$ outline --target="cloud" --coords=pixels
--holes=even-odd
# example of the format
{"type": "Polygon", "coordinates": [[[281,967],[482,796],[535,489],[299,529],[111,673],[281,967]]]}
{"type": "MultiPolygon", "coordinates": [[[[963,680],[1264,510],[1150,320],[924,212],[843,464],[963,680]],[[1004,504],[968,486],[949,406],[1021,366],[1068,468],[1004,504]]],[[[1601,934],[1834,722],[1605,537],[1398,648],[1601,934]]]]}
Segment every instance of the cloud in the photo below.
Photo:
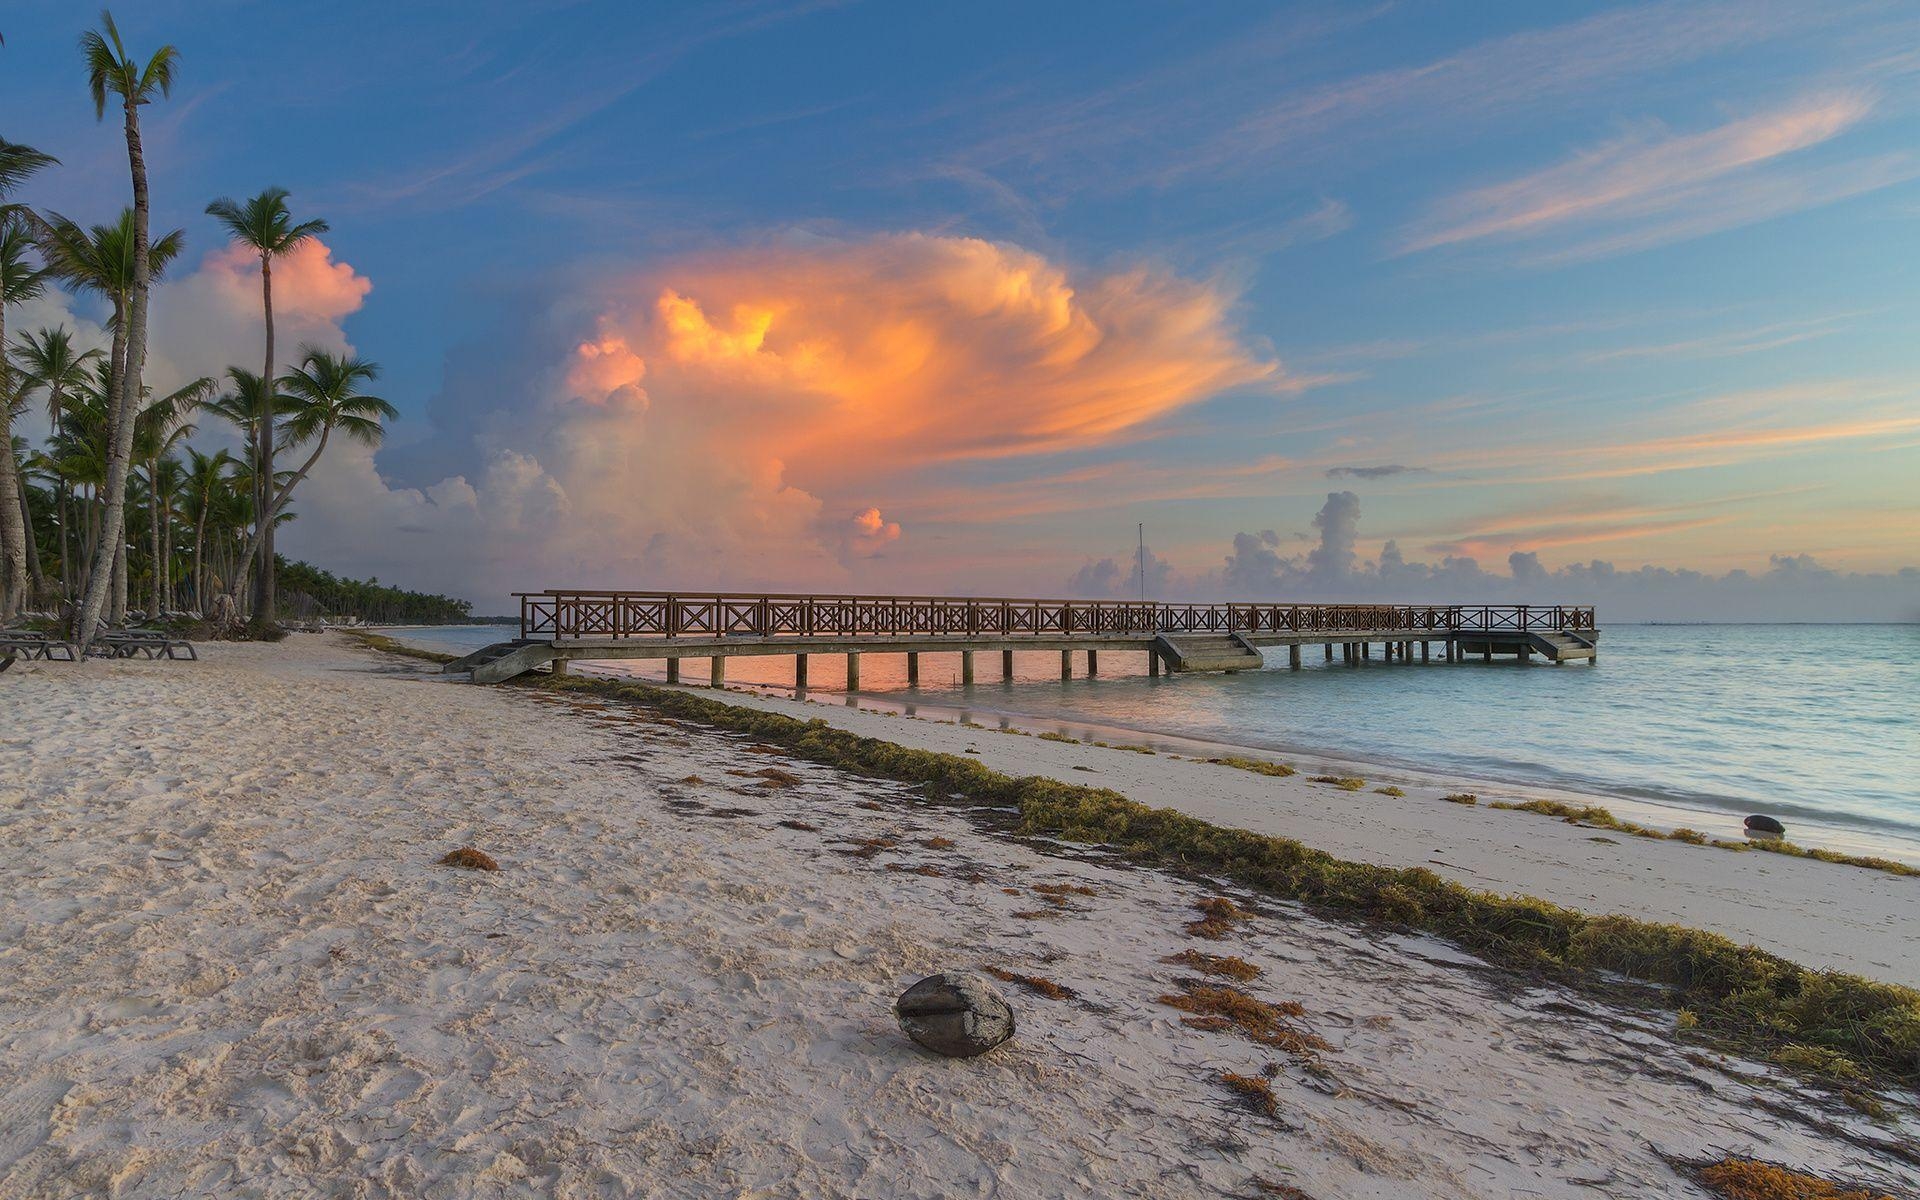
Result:
{"type": "Polygon", "coordinates": [[[902,533],[901,524],[886,520],[878,507],[870,507],[848,518],[842,529],[841,544],[843,557],[873,558],[883,553],[887,546],[900,540],[902,533]]]}
{"type": "MultiPolygon", "coordinates": [[[[1598,558],[1550,569],[1537,551],[1515,549],[1506,556],[1507,573],[1487,570],[1472,555],[1449,553],[1437,562],[1409,561],[1395,540],[1386,540],[1371,561],[1358,556],[1360,501],[1352,492],[1329,493],[1313,523],[1318,536],[1304,553],[1282,553],[1286,540],[1272,530],[1231,535],[1232,550],[1218,570],[1183,576],[1168,570],[1166,589],[1149,593],[1161,599],[1434,603],[1575,603],[1600,605],[1603,620],[1732,621],[1920,621],[1920,567],[1877,573],[1845,572],[1827,568],[1805,553],[1775,553],[1759,573],[1737,569],[1721,573],[1647,565],[1628,569],[1598,558]]],[[[1085,566],[1066,582],[1070,595],[1098,597],[1128,594],[1113,559],[1085,566]]]]}
{"type": "MultiPolygon", "coordinates": [[[[230,364],[259,372],[264,345],[261,280],[258,256],[240,246],[231,245],[209,252],[192,273],[165,281],[152,297],[151,320],[154,367],[149,380],[158,391],[200,376],[220,377],[230,364]]],[[[313,238],[274,261],[274,292],[277,367],[283,368],[295,359],[301,345],[312,344],[338,353],[350,348],[344,329],[345,320],[360,309],[374,285],[348,263],[334,261],[332,248],[313,238]]]]}
{"type": "Polygon", "coordinates": [[[1151,547],[1137,546],[1125,565],[1111,557],[1085,563],[1066,583],[1067,598],[1103,599],[1138,599],[1143,593],[1147,599],[1182,599],[1181,590],[1184,582],[1177,577],[1170,563],[1156,555],[1151,547]]]}
{"type": "Polygon", "coordinates": [[[1409,473],[1425,473],[1425,468],[1394,464],[1370,466],[1339,466],[1328,468],[1325,472],[1326,478],[1336,478],[1351,477],[1371,480],[1409,473]]]}
{"type": "MultiPolygon", "coordinates": [[[[406,446],[396,451],[419,487],[392,486],[394,521],[423,529],[448,520],[454,532],[427,553],[474,556],[470,596],[586,578],[606,586],[856,586],[909,548],[900,511],[928,491],[958,485],[957,468],[1097,449],[1140,438],[1157,423],[1232,387],[1284,390],[1292,385],[1277,363],[1249,349],[1232,323],[1232,294],[1148,267],[1078,274],[1020,247],[970,238],[901,234],[840,241],[813,238],[688,258],[624,275],[529,320],[544,369],[495,367],[528,346],[489,347],[477,362],[450,362],[447,394],[435,403],[435,446],[443,456],[426,472],[406,446]],[[464,505],[493,512],[518,533],[511,553],[461,545],[464,505]],[[437,489],[470,490],[472,501],[435,500],[437,489]]],[[[333,521],[317,489],[300,526],[333,521]]]]}
{"type": "Polygon", "coordinates": [[[1556,235],[1573,235],[1575,245],[1552,256],[1557,260],[1596,256],[1704,234],[1827,202],[1899,181],[1904,167],[1882,159],[1840,165],[1830,180],[1814,174],[1773,181],[1754,173],[1773,160],[1815,147],[1851,129],[1871,113],[1874,100],[1864,92],[1852,91],[1806,97],[1784,106],[1696,133],[1674,134],[1662,130],[1626,136],[1582,152],[1556,166],[1445,199],[1403,233],[1398,252],[1408,254],[1480,240],[1520,241],[1556,235]]]}

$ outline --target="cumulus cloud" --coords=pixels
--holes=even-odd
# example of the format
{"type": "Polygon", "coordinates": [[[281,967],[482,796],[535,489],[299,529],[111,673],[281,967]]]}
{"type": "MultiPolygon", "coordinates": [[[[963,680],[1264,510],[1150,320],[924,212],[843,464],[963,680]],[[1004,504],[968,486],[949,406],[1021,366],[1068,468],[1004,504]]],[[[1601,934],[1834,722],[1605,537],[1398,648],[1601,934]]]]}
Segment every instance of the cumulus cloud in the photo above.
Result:
{"type": "Polygon", "coordinates": [[[1234,534],[1230,553],[1218,573],[1188,581],[1195,597],[1310,601],[1343,599],[1414,603],[1499,602],[1600,604],[1613,620],[1860,620],[1903,621],[1920,619],[1920,568],[1883,573],[1855,573],[1828,569],[1808,555],[1773,555],[1764,573],[1736,570],[1721,574],[1652,566],[1622,568],[1600,558],[1549,569],[1534,550],[1509,553],[1506,573],[1486,570],[1471,556],[1451,553],[1432,563],[1407,559],[1395,540],[1386,540],[1373,560],[1358,557],[1360,501],[1353,492],[1329,493],[1313,523],[1319,538],[1304,554],[1282,554],[1283,540],[1272,531],[1234,534]]]}
{"type": "MultiPolygon", "coordinates": [[[[851,241],[804,240],[682,259],[568,298],[532,321],[544,368],[459,364],[435,410],[434,460],[402,446],[391,502],[410,527],[460,519],[460,505],[435,503],[428,480],[457,481],[520,533],[513,562],[476,547],[464,594],[482,596],[573,579],[609,586],[857,586],[883,569],[894,576],[911,541],[889,514],[955,464],[1088,450],[1140,436],[1154,423],[1232,387],[1285,388],[1280,364],[1249,349],[1231,322],[1232,296],[1215,287],[1147,268],[1080,275],[1016,245],[905,233],[851,241]]],[[[317,493],[300,525],[333,521],[317,493]]]]}
{"type": "Polygon", "coordinates": [[[1085,563],[1067,582],[1066,597],[1078,599],[1137,599],[1143,592],[1148,599],[1184,599],[1179,593],[1184,584],[1168,561],[1156,555],[1151,547],[1137,547],[1126,563],[1109,557],[1085,563]]]}
{"type": "Polygon", "coordinates": [[[900,523],[886,520],[878,507],[870,507],[848,518],[841,531],[841,545],[843,557],[873,558],[883,553],[888,545],[901,539],[902,531],[900,523]]]}

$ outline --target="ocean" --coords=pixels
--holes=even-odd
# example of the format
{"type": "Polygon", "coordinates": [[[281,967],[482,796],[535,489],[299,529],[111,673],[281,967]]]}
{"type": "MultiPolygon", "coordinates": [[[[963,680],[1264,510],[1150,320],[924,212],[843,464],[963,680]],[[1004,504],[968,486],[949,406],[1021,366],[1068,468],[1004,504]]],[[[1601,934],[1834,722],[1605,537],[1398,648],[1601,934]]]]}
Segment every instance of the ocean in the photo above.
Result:
{"type": "MultiPolygon", "coordinates": [[[[1604,628],[1597,665],[1497,662],[1325,664],[1317,647],[1306,647],[1306,670],[1287,671],[1284,651],[1269,654],[1269,669],[1232,675],[1146,676],[1144,654],[1103,652],[1098,677],[1085,679],[1082,655],[1074,655],[1075,679],[1060,680],[1058,652],[1017,653],[1014,680],[1002,681],[998,654],[978,654],[976,685],[961,687],[957,654],[923,654],[920,686],[907,688],[903,655],[863,655],[861,702],[991,723],[997,718],[1028,727],[1094,727],[1184,738],[1283,754],[1309,754],[1525,786],[1532,785],[1731,817],[1759,811],[1840,833],[1850,845],[1882,845],[1904,857],[1920,855],[1920,625],[1618,625],[1604,628]]],[[[464,650],[514,635],[512,627],[472,626],[394,630],[400,639],[436,649],[464,650]]],[[[728,683],[790,692],[792,659],[729,659],[728,683]]],[[[832,694],[844,684],[843,660],[821,654],[811,661],[811,695],[832,694]]],[[[660,663],[601,663],[596,670],[660,679],[660,663]]],[[[685,682],[704,680],[705,662],[688,661],[685,682]]]]}

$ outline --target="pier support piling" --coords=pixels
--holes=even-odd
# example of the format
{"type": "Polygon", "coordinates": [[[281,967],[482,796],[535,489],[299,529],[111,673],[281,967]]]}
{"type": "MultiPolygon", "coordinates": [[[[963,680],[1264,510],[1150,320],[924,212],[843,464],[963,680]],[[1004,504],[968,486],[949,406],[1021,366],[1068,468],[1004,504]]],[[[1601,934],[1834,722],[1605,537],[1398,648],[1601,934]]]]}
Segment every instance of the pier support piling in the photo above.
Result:
{"type": "Polygon", "coordinates": [[[846,657],[846,673],[847,679],[846,688],[849,692],[859,689],[859,662],[860,656],[858,652],[849,652],[846,657]]]}
{"type": "Polygon", "coordinates": [[[1063,649],[1060,653],[1060,676],[1063,681],[1072,679],[1071,664],[1071,651],[1063,649]]]}
{"type": "Polygon", "coordinates": [[[796,691],[805,691],[808,686],[808,676],[809,656],[805,654],[796,654],[795,659],[795,685],[796,691]]]}
{"type": "Polygon", "coordinates": [[[1004,681],[1012,681],[1014,674],[1013,650],[1003,650],[1000,655],[1004,681]]]}
{"type": "Polygon", "coordinates": [[[1324,660],[1331,663],[1334,659],[1334,643],[1328,642],[1323,645],[1324,653],[1324,660]]]}
{"type": "Polygon", "coordinates": [[[1147,658],[1148,676],[1157,678],[1161,673],[1161,662],[1159,652],[1150,648],[1147,652],[1147,658]]]}
{"type": "Polygon", "coordinates": [[[906,656],[907,662],[907,681],[909,686],[919,686],[920,672],[919,652],[908,652],[906,656]]]}
{"type": "Polygon", "coordinates": [[[1088,677],[1093,677],[1097,675],[1098,671],[1098,666],[1097,651],[1090,649],[1086,652],[1086,672],[1088,677]]]}
{"type": "Polygon", "coordinates": [[[1424,640],[1420,643],[1421,649],[1421,661],[1424,665],[1430,662],[1431,652],[1431,642],[1424,640]]]}
{"type": "Polygon", "coordinates": [[[962,650],[961,655],[962,683],[966,686],[972,686],[975,681],[975,671],[974,652],[970,650],[962,650]]]}
{"type": "Polygon", "coordinates": [[[666,659],[666,681],[670,684],[678,684],[680,680],[680,660],[676,658],[666,659]]]}
{"type": "Polygon", "coordinates": [[[1302,669],[1302,653],[1300,645],[1296,643],[1289,646],[1289,668],[1296,671],[1302,669]]]}
{"type": "Polygon", "coordinates": [[[716,655],[710,661],[710,686],[716,689],[723,688],[725,679],[725,657],[716,655]]]}
{"type": "Polygon", "coordinates": [[[552,661],[550,669],[553,676],[562,677],[570,674],[570,667],[569,660],[562,658],[557,658],[552,661]]]}

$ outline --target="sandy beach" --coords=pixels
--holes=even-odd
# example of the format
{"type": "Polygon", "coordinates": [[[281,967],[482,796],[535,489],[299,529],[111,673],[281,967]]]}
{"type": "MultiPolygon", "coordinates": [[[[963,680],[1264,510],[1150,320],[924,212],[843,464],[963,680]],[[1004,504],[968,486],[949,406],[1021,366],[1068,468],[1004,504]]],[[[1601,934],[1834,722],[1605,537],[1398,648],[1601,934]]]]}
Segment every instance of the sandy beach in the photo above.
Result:
{"type": "MultiPolygon", "coordinates": [[[[1212,822],[1292,838],[1345,859],[1402,867],[1424,867],[1479,890],[1542,897],[1589,912],[1623,914],[1718,932],[1809,965],[1910,985],[1920,982],[1920,941],[1902,933],[1920,916],[1920,878],[1779,855],[1641,838],[1548,816],[1488,807],[1543,797],[1582,805],[1606,800],[1542,787],[1530,788],[1461,776],[1359,766],[1346,760],[1242,751],[1167,738],[1146,738],[1175,751],[1153,755],[1119,747],[1128,733],[1085,729],[1078,744],[947,720],[908,717],[829,694],[803,701],[758,691],[735,691],[728,702],[825,721],[853,732],[947,753],[977,754],[986,765],[1013,776],[1037,775],[1072,783],[1096,783],[1154,807],[1171,807],[1212,822]],[[1246,753],[1299,768],[1284,779],[1195,760],[1223,753],[1246,753]],[[1352,792],[1313,779],[1318,775],[1353,776],[1364,770],[1367,786],[1352,792]],[[1475,806],[1445,803],[1443,796],[1475,794],[1475,806]],[[1373,790],[1386,784],[1404,791],[1397,797],[1373,790]]],[[[1620,815],[1687,824],[1713,837],[1740,840],[1737,819],[1615,805],[1620,815]]]]}
{"type": "MultiPolygon", "coordinates": [[[[1701,1194],[1668,1161],[1749,1154],[1906,1193],[1920,1187],[1910,1106],[1876,1122],[1755,1064],[1728,1060],[1671,1036],[1671,1021],[1520,980],[1432,939],[1384,934],[1079,847],[1012,836],[1001,816],[758,749],[748,740],[612,702],[447,682],[426,665],[363,650],[331,634],[271,644],[209,644],[200,663],[19,664],[0,694],[0,1195],[625,1196],[1664,1196],[1701,1194]],[[903,1039],[888,1007],[907,983],[941,968],[994,969],[1055,984],[1056,999],[1008,981],[1020,1033],[984,1059],[942,1061],[903,1039]],[[1246,991],[1287,1010],[1304,1041],[1292,1051],[1185,1024],[1171,1005],[1195,969],[1166,960],[1188,951],[1236,957],[1260,971],[1246,991]],[[1226,894],[1254,912],[1216,941],[1189,933],[1197,902],[1226,894]],[[1221,1081],[1270,1071],[1274,1110],[1257,1112],[1221,1081]],[[496,856],[497,874],[436,865],[466,844],[496,856]]],[[[1548,818],[1444,804],[1422,789],[1398,799],[1185,761],[792,701],[728,695],[1021,773],[1100,783],[1138,800],[1298,838],[1344,857],[1428,867],[1477,886],[1716,929],[1803,962],[1911,983],[1920,954],[1897,930],[1920,912],[1920,880],[1842,866],[1600,834],[1548,818]]]]}

